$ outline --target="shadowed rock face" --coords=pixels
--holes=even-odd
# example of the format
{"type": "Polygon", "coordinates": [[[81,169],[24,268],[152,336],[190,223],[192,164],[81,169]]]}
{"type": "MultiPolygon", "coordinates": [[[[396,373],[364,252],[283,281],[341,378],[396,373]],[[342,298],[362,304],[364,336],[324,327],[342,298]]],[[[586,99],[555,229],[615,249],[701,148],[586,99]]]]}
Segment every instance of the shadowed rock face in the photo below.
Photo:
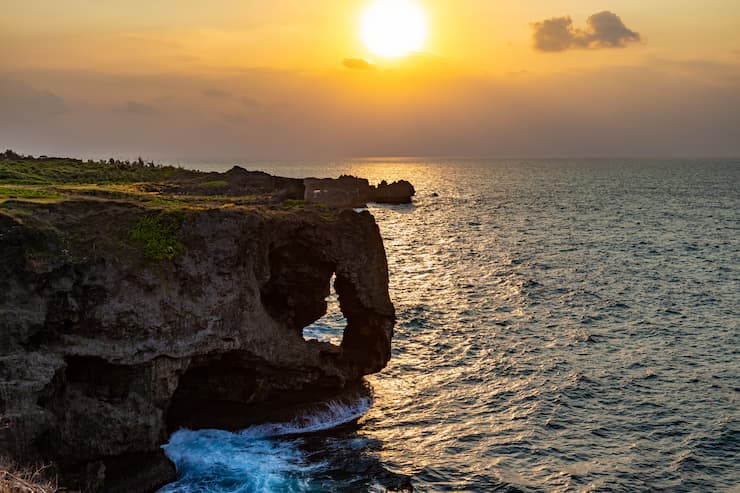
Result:
{"type": "Polygon", "coordinates": [[[157,451],[172,429],[183,425],[239,428],[260,418],[259,406],[297,402],[353,384],[364,375],[382,370],[388,360],[395,316],[389,297],[386,258],[378,229],[371,214],[345,211],[328,216],[309,211],[251,212],[224,209],[186,213],[178,237],[184,252],[173,260],[152,261],[125,239],[129,227],[148,212],[131,205],[86,201],[33,206],[33,217],[41,217],[54,228],[41,228],[32,220],[0,214],[0,428],[0,453],[27,460],[53,460],[65,470],[79,471],[83,487],[117,489],[115,476],[137,469],[143,489],[152,489],[174,472],[157,451]],[[347,325],[341,347],[302,339],[302,328],[324,315],[332,274],[347,325]],[[140,464],[143,457],[154,469],[149,473],[129,464],[140,464]]]}
{"type": "Polygon", "coordinates": [[[225,173],[208,173],[201,176],[174,181],[170,183],[151,185],[150,189],[183,195],[217,195],[242,197],[248,195],[268,196],[274,203],[288,199],[295,200],[303,200],[307,203],[320,204],[341,208],[354,208],[365,207],[370,202],[396,204],[411,203],[415,190],[412,184],[404,180],[389,184],[384,180],[376,186],[370,184],[367,179],[344,175],[336,179],[328,178],[312,178],[298,179],[273,176],[261,171],[252,171],[236,166],[225,173]]]}
{"type": "Polygon", "coordinates": [[[369,202],[399,204],[411,203],[412,199],[416,192],[413,186],[407,181],[403,180],[389,184],[385,180],[376,186],[370,185],[367,179],[359,178],[352,176],[344,175],[336,179],[323,179],[307,178],[303,181],[305,188],[305,202],[310,203],[321,203],[336,207],[365,207],[369,202]]]}

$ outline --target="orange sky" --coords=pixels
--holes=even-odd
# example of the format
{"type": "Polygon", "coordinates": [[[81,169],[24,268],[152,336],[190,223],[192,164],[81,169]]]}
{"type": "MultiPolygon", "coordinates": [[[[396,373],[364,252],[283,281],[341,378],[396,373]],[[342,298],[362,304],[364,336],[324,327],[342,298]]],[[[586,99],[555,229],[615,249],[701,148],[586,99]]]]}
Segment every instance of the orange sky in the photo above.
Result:
{"type": "Polygon", "coordinates": [[[379,155],[539,156],[740,155],[740,2],[719,0],[677,2],[623,0],[612,2],[538,0],[514,3],[485,0],[416,0],[429,18],[429,36],[420,53],[393,61],[371,54],[359,37],[360,14],[374,0],[287,1],[222,0],[207,3],[183,0],[109,2],[40,0],[35,2],[6,0],[0,28],[0,147],[47,154],[146,156],[161,159],[291,159],[379,155]]]}

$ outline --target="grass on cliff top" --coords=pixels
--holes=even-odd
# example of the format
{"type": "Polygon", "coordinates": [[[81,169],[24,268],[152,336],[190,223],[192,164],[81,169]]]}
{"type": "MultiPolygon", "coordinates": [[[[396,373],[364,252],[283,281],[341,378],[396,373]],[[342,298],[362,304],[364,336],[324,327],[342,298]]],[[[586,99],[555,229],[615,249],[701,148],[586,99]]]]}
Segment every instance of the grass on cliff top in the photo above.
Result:
{"type": "MultiPolygon", "coordinates": [[[[144,162],[140,160],[133,162],[113,160],[103,161],[84,161],[75,159],[22,156],[11,151],[0,153],[0,204],[15,201],[42,203],[56,202],[68,199],[83,199],[114,200],[140,202],[145,205],[157,198],[155,193],[147,193],[144,184],[160,184],[182,179],[191,179],[203,174],[196,171],[144,162]]],[[[175,202],[170,202],[163,198],[159,198],[159,205],[171,206],[175,202]]]]}
{"type": "MultiPolygon", "coordinates": [[[[152,209],[204,209],[223,206],[228,203],[234,206],[253,205],[261,202],[261,197],[255,196],[226,197],[218,195],[176,195],[158,191],[162,185],[200,179],[207,175],[202,172],[138,161],[132,163],[114,160],[93,162],[66,158],[24,157],[10,151],[0,154],[0,204],[7,208],[18,202],[35,203],[51,203],[67,200],[80,200],[119,201],[133,203],[152,209]]],[[[229,186],[226,181],[214,180],[201,184],[206,189],[214,189],[229,186]]]]}
{"type": "MultiPolygon", "coordinates": [[[[0,211],[18,217],[26,215],[30,207],[67,201],[86,201],[109,202],[132,204],[147,210],[162,212],[219,209],[236,209],[269,213],[294,213],[306,210],[317,212],[326,219],[332,219],[336,213],[332,208],[318,204],[307,204],[302,200],[276,200],[268,194],[228,194],[229,183],[221,175],[138,161],[132,162],[112,160],[104,161],[84,161],[75,159],[22,156],[11,151],[0,152],[0,211]]],[[[163,256],[161,252],[153,255],[163,256]]]]}
{"type": "Polygon", "coordinates": [[[0,202],[10,199],[50,200],[51,201],[58,200],[64,198],[64,195],[55,191],[42,188],[26,186],[0,186],[0,202]]]}
{"type": "Polygon", "coordinates": [[[228,182],[224,180],[212,180],[214,181],[209,181],[200,183],[201,188],[202,187],[209,188],[215,188],[226,187],[228,186],[228,182]]]}
{"type": "Polygon", "coordinates": [[[65,158],[49,158],[43,157],[37,158],[20,156],[10,151],[0,154],[0,184],[17,185],[97,184],[147,182],[156,182],[167,181],[177,177],[184,178],[198,176],[199,172],[171,166],[163,166],[141,161],[132,162],[115,160],[101,161],[87,161],[65,158]]]}

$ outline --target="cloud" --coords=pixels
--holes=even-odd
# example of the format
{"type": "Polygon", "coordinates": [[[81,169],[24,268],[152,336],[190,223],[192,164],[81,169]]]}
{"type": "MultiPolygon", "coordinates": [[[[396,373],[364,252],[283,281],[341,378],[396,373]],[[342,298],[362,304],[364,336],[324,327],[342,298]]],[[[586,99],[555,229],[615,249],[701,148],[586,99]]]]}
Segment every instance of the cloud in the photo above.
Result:
{"type": "Polygon", "coordinates": [[[625,47],[629,43],[639,42],[641,38],[640,34],[627,28],[619,16],[609,11],[603,11],[590,16],[587,20],[587,24],[585,29],[574,28],[572,19],[568,16],[555,17],[539,22],[532,23],[534,48],[544,52],[558,52],[578,48],[584,49],[617,48],[625,47]]]}
{"type": "Polygon", "coordinates": [[[342,61],[342,65],[346,68],[356,70],[376,70],[377,67],[371,62],[367,60],[360,58],[346,58],[342,61]]]}
{"type": "Polygon", "coordinates": [[[51,92],[37,89],[24,81],[11,79],[0,79],[0,114],[2,114],[2,120],[30,120],[57,116],[68,112],[67,104],[62,98],[51,92]]]}
{"type": "Polygon", "coordinates": [[[261,107],[262,103],[258,100],[254,98],[250,97],[245,97],[241,98],[241,103],[244,107],[251,108],[261,107]]]}
{"type": "Polygon", "coordinates": [[[139,102],[135,101],[127,101],[126,103],[117,109],[119,112],[124,113],[131,115],[138,116],[149,116],[157,114],[158,110],[153,106],[146,103],[139,102]]]}
{"type": "MultiPolygon", "coordinates": [[[[414,71],[379,69],[373,72],[334,69],[325,73],[252,69],[222,75],[217,86],[207,74],[193,73],[148,75],[71,72],[15,74],[40,92],[51,91],[63,98],[69,110],[60,116],[11,121],[0,110],[0,147],[35,154],[135,158],[139,155],[165,162],[249,161],[327,159],[345,156],[387,155],[576,157],[581,156],[740,156],[740,64],[722,59],[663,59],[650,57],[627,65],[620,64],[546,74],[483,77],[460,72],[414,71]],[[232,100],[214,100],[202,95],[207,87],[217,87],[232,94],[232,100]],[[157,115],[140,117],[141,105],[153,105],[157,115]],[[128,100],[131,115],[118,112],[111,118],[111,110],[121,108],[128,100]]],[[[27,96],[24,105],[27,110],[34,101],[27,96]]]]}
{"type": "Polygon", "coordinates": [[[217,88],[207,88],[203,93],[205,96],[213,98],[227,98],[231,96],[232,95],[228,92],[224,90],[217,88]]]}

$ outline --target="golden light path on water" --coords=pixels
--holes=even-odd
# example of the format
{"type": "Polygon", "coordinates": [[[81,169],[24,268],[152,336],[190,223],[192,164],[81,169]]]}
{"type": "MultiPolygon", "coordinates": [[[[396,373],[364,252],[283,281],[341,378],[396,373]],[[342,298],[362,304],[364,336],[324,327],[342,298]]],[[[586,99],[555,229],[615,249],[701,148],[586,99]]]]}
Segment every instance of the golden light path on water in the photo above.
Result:
{"type": "MultiPolygon", "coordinates": [[[[740,161],[437,161],[391,160],[255,165],[248,166],[292,177],[354,174],[375,181],[409,179],[419,191],[413,205],[369,207],[378,222],[388,255],[391,296],[398,314],[391,362],[384,371],[370,377],[376,401],[358,425],[286,443],[293,448],[277,456],[302,458],[285,476],[295,479],[293,491],[381,491],[413,484],[417,491],[548,491],[722,491],[740,484],[736,461],[740,448],[739,362],[740,314],[737,303],[740,259],[740,193],[740,161]]],[[[336,302],[330,302],[330,313],[304,334],[339,342],[343,324],[336,302]]]]}

